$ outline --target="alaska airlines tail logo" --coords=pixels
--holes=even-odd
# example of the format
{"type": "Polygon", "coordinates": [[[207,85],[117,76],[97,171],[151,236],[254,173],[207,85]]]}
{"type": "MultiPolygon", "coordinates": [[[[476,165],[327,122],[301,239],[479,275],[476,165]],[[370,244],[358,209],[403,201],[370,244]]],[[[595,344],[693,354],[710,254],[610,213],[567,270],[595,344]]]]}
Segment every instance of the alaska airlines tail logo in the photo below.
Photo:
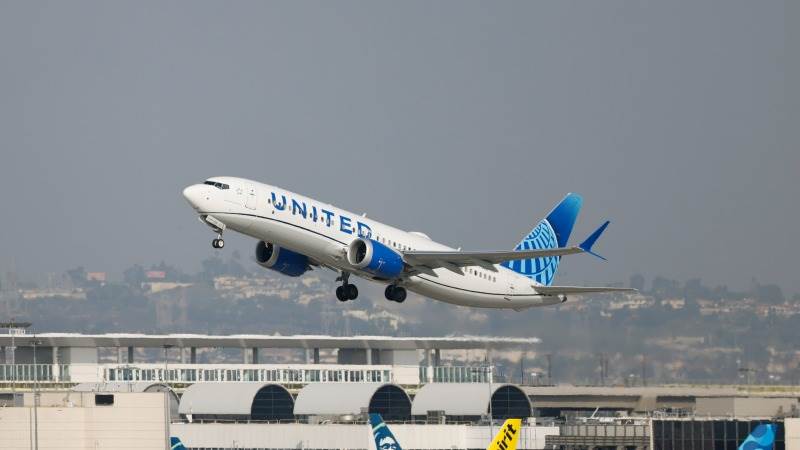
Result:
{"type": "Polygon", "coordinates": [[[178,437],[173,436],[171,437],[170,438],[170,449],[173,450],[187,450],[186,448],[178,437]]]}
{"type": "Polygon", "coordinates": [[[775,424],[761,424],[756,427],[742,444],[740,445],[739,450],[772,450],[774,444],[777,427],[775,424]]]}
{"type": "Polygon", "coordinates": [[[521,427],[521,419],[507,419],[502,426],[487,449],[488,450],[514,450],[516,449],[521,427]]]}
{"type": "MultiPolygon", "coordinates": [[[[508,261],[502,264],[504,266],[514,271],[534,280],[539,283],[546,286],[551,284],[555,276],[560,261],[560,257],[549,257],[542,258],[508,261]]],[[[558,247],[558,240],[555,231],[546,219],[540,222],[515,248],[515,250],[550,249],[558,247]]]]}
{"type": "Polygon", "coordinates": [[[372,413],[369,415],[370,419],[370,423],[377,450],[403,450],[379,414],[372,413]]]}

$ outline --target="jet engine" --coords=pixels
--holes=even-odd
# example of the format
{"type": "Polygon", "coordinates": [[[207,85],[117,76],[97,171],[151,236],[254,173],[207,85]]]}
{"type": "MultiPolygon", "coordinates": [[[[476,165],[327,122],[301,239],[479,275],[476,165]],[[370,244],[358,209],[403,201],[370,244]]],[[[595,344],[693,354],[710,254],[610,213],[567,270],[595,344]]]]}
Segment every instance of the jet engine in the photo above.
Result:
{"type": "Polygon", "coordinates": [[[347,252],[347,258],[349,263],[356,268],[363,270],[383,279],[391,279],[395,278],[403,271],[404,263],[402,256],[392,249],[377,241],[367,238],[359,237],[350,243],[347,252]]]}
{"type": "Polygon", "coordinates": [[[288,276],[295,277],[302,275],[309,269],[309,262],[307,256],[282,248],[274,244],[261,241],[256,246],[255,254],[257,262],[262,267],[273,270],[288,276]]]}

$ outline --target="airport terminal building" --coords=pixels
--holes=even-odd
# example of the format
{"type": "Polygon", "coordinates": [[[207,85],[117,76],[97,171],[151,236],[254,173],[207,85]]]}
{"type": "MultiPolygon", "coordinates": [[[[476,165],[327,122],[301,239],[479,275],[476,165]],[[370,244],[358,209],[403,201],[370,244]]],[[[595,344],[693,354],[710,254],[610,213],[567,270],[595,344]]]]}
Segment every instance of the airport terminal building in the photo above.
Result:
{"type": "Polygon", "coordinates": [[[217,336],[203,335],[155,335],[121,334],[86,335],[66,333],[0,335],[0,360],[6,363],[0,366],[0,385],[29,384],[36,380],[42,385],[57,387],[85,383],[130,382],[163,382],[179,387],[200,382],[272,382],[295,386],[311,383],[346,382],[391,382],[406,386],[416,386],[430,382],[489,382],[492,375],[490,369],[493,350],[531,349],[540,341],[536,338],[442,337],[423,338],[368,336],[349,337],[244,335],[217,336]],[[441,365],[441,352],[448,350],[476,350],[485,352],[485,364],[474,366],[441,365]],[[241,360],[235,363],[215,361],[198,363],[198,349],[235,349],[240,352],[241,360]],[[268,350],[292,350],[302,353],[302,358],[291,363],[265,364],[260,362],[260,356],[268,350]],[[172,356],[158,361],[135,361],[137,349],[153,349],[166,351],[172,356]],[[100,362],[100,351],[113,349],[117,356],[115,362],[100,362]],[[336,353],[336,363],[321,362],[320,353],[326,350],[336,353]]]}
{"type": "Polygon", "coordinates": [[[734,449],[758,424],[773,423],[778,429],[772,449],[800,449],[800,422],[797,418],[800,391],[789,389],[758,392],[737,387],[637,387],[524,386],[500,381],[492,369],[493,352],[532,349],[539,340],[490,337],[426,338],[238,335],[234,336],[117,334],[109,335],[47,334],[39,335],[0,335],[3,363],[0,368],[0,448],[138,448],[169,448],[169,437],[177,437],[190,449],[374,449],[366,413],[380,413],[405,449],[485,449],[504,418],[523,418],[518,449],[734,449]],[[475,351],[484,355],[479,364],[454,365],[441,357],[443,351],[475,351]],[[200,361],[199,352],[211,348],[236,349],[237,361],[200,361]],[[294,352],[297,361],[263,363],[273,350],[294,352]],[[141,349],[153,349],[173,358],[136,361],[141,349]]]}

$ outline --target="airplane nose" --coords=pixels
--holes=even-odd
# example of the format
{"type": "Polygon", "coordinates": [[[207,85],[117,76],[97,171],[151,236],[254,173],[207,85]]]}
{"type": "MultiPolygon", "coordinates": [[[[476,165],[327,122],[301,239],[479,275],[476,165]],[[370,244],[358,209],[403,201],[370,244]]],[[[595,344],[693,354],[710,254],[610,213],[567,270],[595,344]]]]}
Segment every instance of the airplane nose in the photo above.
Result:
{"type": "Polygon", "coordinates": [[[185,188],[182,193],[184,197],[192,207],[196,209],[198,208],[203,196],[203,186],[195,184],[185,188]]]}

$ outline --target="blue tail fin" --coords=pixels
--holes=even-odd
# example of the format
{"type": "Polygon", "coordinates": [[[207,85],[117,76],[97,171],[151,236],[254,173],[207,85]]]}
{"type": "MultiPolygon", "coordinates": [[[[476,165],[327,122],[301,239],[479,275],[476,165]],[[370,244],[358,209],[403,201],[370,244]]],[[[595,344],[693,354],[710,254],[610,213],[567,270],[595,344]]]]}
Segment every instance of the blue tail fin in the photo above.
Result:
{"type": "Polygon", "coordinates": [[[739,447],[739,450],[772,450],[774,445],[777,428],[777,424],[761,424],[756,427],[739,447]]]}
{"type": "Polygon", "coordinates": [[[187,450],[186,448],[178,437],[173,436],[171,437],[170,438],[170,449],[173,450],[187,450]]]}
{"type": "MultiPolygon", "coordinates": [[[[516,246],[514,250],[547,249],[565,247],[568,241],[582,204],[582,197],[577,194],[569,193],[550,213],[547,217],[543,220],[516,246]]],[[[523,275],[545,286],[551,285],[560,261],[560,256],[552,257],[510,261],[503,263],[502,265],[523,275]]]]}
{"type": "Polygon", "coordinates": [[[376,446],[376,450],[402,450],[400,445],[384,422],[380,414],[369,413],[370,423],[376,446]]]}

